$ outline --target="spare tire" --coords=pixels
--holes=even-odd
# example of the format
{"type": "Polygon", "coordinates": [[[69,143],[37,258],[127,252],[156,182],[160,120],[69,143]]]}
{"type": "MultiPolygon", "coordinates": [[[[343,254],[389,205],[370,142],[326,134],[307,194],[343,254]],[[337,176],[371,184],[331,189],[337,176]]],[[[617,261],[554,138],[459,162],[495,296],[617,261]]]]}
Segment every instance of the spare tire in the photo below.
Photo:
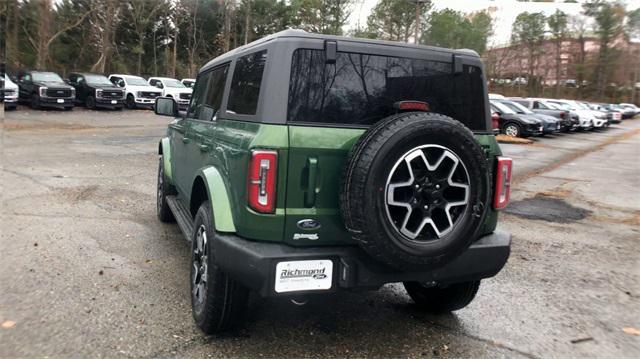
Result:
{"type": "Polygon", "coordinates": [[[424,271],[442,266],[462,253],[475,240],[486,215],[490,199],[490,173],[486,156],[470,130],[454,119],[436,113],[410,112],[389,116],[364,133],[349,153],[342,178],[340,198],[340,210],[346,226],[354,238],[369,255],[387,265],[403,271],[424,271]]]}

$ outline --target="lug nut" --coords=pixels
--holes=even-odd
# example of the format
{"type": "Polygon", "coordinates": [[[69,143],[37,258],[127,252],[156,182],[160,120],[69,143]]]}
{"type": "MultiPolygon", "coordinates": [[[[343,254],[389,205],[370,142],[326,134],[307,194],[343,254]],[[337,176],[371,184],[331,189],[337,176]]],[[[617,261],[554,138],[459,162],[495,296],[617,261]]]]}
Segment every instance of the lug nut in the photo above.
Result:
{"type": "Polygon", "coordinates": [[[436,189],[440,189],[440,185],[436,185],[436,187],[435,185],[436,189]]]}
{"type": "Polygon", "coordinates": [[[423,208],[426,210],[429,208],[428,204],[427,206],[426,204],[423,208]]]}
{"type": "Polygon", "coordinates": [[[417,183],[415,186],[416,189],[419,189],[420,187],[417,183]]]}

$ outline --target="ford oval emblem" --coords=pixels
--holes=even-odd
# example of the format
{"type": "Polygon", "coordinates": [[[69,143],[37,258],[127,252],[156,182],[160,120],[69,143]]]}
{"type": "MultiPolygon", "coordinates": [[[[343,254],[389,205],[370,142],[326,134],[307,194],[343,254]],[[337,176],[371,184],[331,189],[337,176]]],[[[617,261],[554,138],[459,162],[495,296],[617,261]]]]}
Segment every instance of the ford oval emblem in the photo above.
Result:
{"type": "Polygon", "coordinates": [[[299,229],[306,230],[315,230],[320,228],[321,227],[320,223],[316,220],[312,219],[304,219],[297,222],[297,226],[299,229]]]}

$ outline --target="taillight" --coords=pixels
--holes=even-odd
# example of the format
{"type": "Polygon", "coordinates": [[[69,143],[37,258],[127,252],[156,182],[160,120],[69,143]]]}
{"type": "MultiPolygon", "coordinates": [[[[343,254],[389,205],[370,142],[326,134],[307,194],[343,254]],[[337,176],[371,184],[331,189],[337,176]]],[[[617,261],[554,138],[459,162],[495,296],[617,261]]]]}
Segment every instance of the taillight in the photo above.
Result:
{"type": "Polygon", "coordinates": [[[425,102],[419,101],[400,101],[395,103],[394,103],[393,107],[398,110],[403,111],[422,111],[426,112],[429,111],[429,104],[425,102]]]}
{"type": "Polygon", "coordinates": [[[561,112],[560,114],[560,118],[563,119],[565,119],[567,115],[567,113],[565,112],[561,112]]]}
{"type": "Polygon", "coordinates": [[[506,207],[509,201],[512,170],[512,159],[505,157],[497,157],[496,181],[495,184],[494,198],[493,209],[502,209],[506,207]]]}
{"type": "Polygon", "coordinates": [[[499,117],[498,113],[494,112],[491,117],[492,123],[493,130],[494,129],[498,129],[499,127],[499,117]]]}
{"type": "Polygon", "coordinates": [[[249,168],[248,197],[248,203],[251,208],[258,212],[265,213],[274,213],[275,209],[276,191],[277,155],[277,151],[261,150],[254,150],[251,155],[251,159],[249,168]]]}

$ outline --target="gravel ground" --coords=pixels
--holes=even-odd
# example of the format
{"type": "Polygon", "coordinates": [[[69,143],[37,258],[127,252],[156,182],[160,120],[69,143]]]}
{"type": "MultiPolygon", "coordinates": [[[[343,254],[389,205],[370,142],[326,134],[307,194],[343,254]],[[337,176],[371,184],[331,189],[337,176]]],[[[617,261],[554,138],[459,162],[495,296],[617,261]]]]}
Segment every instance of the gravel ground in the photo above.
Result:
{"type": "Polygon", "coordinates": [[[467,308],[451,315],[435,316],[418,312],[400,285],[388,285],[375,292],[345,292],[319,299],[299,308],[283,300],[252,299],[247,327],[234,335],[207,337],[197,330],[191,317],[188,284],[189,252],[177,226],[161,224],[155,217],[155,181],[158,139],[163,135],[168,120],[146,111],[99,112],[79,108],[69,112],[21,109],[7,113],[0,138],[0,254],[0,357],[364,357],[521,357],[640,358],[640,337],[623,331],[640,327],[640,120],[630,120],[604,131],[558,135],[527,145],[501,145],[504,153],[514,158],[515,180],[510,208],[501,216],[500,228],[513,234],[512,257],[505,268],[497,277],[484,281],[476,300],[467,308]]]}

